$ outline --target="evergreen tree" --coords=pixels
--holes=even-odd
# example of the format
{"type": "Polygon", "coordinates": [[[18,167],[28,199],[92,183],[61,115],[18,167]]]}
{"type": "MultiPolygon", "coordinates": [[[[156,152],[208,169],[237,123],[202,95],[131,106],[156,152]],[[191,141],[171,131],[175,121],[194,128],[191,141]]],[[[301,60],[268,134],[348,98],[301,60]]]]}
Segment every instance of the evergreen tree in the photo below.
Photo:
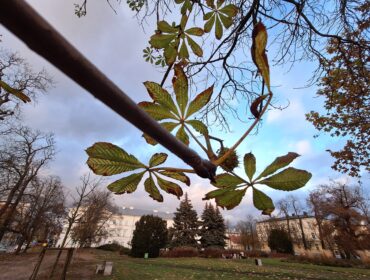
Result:
{"type": "Polygon", "coordinates": [[[167,222],[161,218],[151,215],[145,215],[134,225],[136,225],[131,243],[132,244],[131,255],[134,257],[144,257],[144,253],[148,253],[150,257],[158,257],[160,249],[165,247],[167,243],[167,238],[168,234],[167,227],[167,222]]]}
{"type": "Polygon", "coordinates": [[[193,208],[192,204],[188,198],[187,194],[185,194],[185,200],[181,201],[179,207],[175,213],[172,240],[170,244],[171,247],[188,246],[195,247],[199,246],[197,241],[196,238],[199,232],[199,227],[200,223],[198,221],[197,212],[193,208]]]}
{"type": "Polygon", "coordinates": [[[211,204],[206,204],[204,210],[201,217],[202,219],[202,226],[200,232],[201,237],[200,241],[203,248],[212,246],[223,247],[225,246],[225,238],[226,228],[224,220],[220,212],[216,206],[216,208],[211,204]]]}
{"type": "Polygon", "coordinates": [[[272,229],[269,235],[268,240],[268,244],[271,250],[280,253],[293,253],[293,245],[291,240],[288,234],[285,230],[279,229],[272,229]]]}

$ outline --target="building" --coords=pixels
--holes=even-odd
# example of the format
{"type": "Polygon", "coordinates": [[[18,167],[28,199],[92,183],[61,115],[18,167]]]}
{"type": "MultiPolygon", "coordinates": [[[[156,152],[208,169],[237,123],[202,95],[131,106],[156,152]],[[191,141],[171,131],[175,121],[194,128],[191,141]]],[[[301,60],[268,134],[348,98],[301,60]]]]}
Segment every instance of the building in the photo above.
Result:
{"type": "Polygon", "coordinates": [[[256,228],[258,237],[260,242],[261,250],[267,252],[271,251],[268,245],[268,240],[269,234],[272,229],[282,229],[288,233],[288,235],[290,231],[290,237],[292,241],[293,247],[295,254],[299,254],[306,253],[307,250],[305,250],[303,240],[303,234],[306,241],[306,244],[310,253],[316,254],[315,253],[319,254],[323,253],[323,250],[319,236],[319,231],[316,220],[313,216],[305,214],[300,216],[294,215],[280,218],[276,217],[261,221],[257,222],[256,228]]]}
{"type": "MultiPolygon", "coordinates": [[[[167,221],[167,227],[171,227],[173,224],[173,214],[169,212],[161,212],[156,210],[148,211],[149,210],[136,209],[132,207],[122,207],[115,213],[111,215],[107,221],[102,225],[108,233],[108,236],[100,241],[99,243],[93,245],[93,247],[97,247],[104,244],[109,244],[115,242],[123,246],[130,248],[134,229],[135,229],[135,223],[144,215],[152,215],[160,217],[167,221]]],[[[60,246],[65,236],[68,225],[66,221],[63,226],[63,229],[56,244],[57,247],[60,246]]],[[[73,242],[69,236],[66,242],[65,247],[70,247],[77,246],[73,242]]]]}

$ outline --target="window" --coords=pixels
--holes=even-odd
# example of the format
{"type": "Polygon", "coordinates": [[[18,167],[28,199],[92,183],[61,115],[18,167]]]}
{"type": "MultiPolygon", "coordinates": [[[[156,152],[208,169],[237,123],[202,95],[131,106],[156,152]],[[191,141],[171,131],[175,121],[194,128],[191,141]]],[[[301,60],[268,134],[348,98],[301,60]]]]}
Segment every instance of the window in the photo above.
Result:
{"type": "Polygon", "coordinates": [[[312,238],[315,239],[316,239],[316,236],[314,232],[310,233],[312,234],[312,238]]]}

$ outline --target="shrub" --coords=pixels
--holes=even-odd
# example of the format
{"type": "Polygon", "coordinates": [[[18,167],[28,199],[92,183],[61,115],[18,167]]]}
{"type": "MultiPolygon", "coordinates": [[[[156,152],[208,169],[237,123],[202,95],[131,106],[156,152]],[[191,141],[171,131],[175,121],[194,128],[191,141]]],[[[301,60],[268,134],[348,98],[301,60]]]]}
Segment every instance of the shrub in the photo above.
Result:
{"type": "Polygon", "coordinates": [[[161,252],[161,257],[175,258],[180,257],[196,257],[200,254],[198,254],[198,250],[195,248],[193,247],[184,246],[180,247],[177,247],[173,248],[170,250],[161,252]]]}
{"type": "Polygon", "coordinates": [[[320,265],[324,266],[343,267],[355,267],[366,268],[370,268],[370,264],[369,263],[365,263],[360,260],[349,260],[339,259],[322,256],[309,257],[307,256],[291,256],[288,258],[281,261],[296,263],[302,263],[320,265]]]}
{"type": "Polygon", "coordinates": [[[120,252],[122,250],[131,250],[127,248],[126,248],[118,243],[116,242],[112,242],[114,243],[105,244],[100,246],[95,249],[98,249],[107,251],[120,252]]]}
{"type": "Polygon", "coordinates": [[[292,241],[291,241],[287,232],[283,230],[279,229],[272,229],[269,235],[268,240],[268,244],[271,250],[280,253],[292,253],[293,251],[293,246],[292,241]]]}
{"type": "Polygon", "coordinates": [[[215,246],[211,246],[206,248],[201,252],[200,256],[206,258],[221,258],[225,251],[225,249],[221,247],[215,246]]]}

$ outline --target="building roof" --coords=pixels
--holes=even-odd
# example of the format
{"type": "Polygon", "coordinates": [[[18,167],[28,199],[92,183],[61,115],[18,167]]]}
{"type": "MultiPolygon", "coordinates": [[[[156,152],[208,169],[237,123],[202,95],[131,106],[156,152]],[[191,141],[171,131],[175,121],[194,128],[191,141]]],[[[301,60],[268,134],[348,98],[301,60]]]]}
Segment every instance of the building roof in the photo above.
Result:
{"type": "Polygon", "coordinates": [[[117,214],[132,216],[138,216],[140,217],[144,215],[152,215],[157,216],[164,219],[168,220],[172,220],[174,218],[174,214],[170,212],[164,212],[153,209],[155,210],[152,210],[138,209],[131,207],[122,207],[118,209],[118,213],[117,214]]]}
{"type": "Polygon", "coordinates": [[[268,222],[283,221],[289,219],[289,220],[302,219],[314,218],[314,216],[310,215],[290,215],[292,216],[284,217],[274,217],[264,220],[256,222],[259,223],[264,223],[268,222]]]}

